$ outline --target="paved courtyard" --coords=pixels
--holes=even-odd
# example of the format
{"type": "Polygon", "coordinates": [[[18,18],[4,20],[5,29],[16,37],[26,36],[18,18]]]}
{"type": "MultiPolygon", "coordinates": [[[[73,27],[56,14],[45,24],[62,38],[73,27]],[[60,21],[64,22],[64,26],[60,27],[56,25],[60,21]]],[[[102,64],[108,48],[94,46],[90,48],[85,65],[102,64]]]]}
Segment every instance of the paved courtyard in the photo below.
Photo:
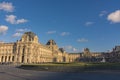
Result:
{"type": "Polygon", "coordinates": [[[88,72],[80,73],[69,73],[55,72],[51,72],[39,71],[25,70],[17,68],[14,67],[16,66],[10,65],[0,65],[0,80],[120,80],[120,72],[102,72],[96,73],[98,72],[94,72],[90,73],[92,72],[86,73],[88,72]]]}

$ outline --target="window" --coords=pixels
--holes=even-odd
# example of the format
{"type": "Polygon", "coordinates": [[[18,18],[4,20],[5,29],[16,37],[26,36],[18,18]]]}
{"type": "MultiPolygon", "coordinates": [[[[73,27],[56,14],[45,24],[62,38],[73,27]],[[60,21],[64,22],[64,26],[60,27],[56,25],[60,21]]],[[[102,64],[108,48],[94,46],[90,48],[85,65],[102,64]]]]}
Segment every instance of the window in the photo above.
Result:
{"type": "Polygon", "coordinates": [[[14,56],[12,56],[12,61],[14,61],[14,56]]]}

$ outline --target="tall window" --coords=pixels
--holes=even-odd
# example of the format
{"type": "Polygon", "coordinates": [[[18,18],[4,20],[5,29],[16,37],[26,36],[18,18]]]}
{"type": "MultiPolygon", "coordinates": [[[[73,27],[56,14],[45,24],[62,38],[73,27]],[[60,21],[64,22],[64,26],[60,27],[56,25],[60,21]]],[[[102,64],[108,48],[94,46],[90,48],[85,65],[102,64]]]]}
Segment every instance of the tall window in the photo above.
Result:
{"type": "Polygon", "coordinates": [[[3,62],[4,55],[3,57],[2,55],[1,62],[3,62]]]}
{"type": "Polygon", "coordinates": [[[23,54],[25,52],[25,48],[23,48],[23,54]]]}
{"type": "Polygon", "coordinates": [[[12,56],[12,61],[14,61],[14,56],[12,56]]]}
{"type": "Polygon", "coordinates": [[[11,56],[10,55],[8,61],[10,61],[11,56]]]}

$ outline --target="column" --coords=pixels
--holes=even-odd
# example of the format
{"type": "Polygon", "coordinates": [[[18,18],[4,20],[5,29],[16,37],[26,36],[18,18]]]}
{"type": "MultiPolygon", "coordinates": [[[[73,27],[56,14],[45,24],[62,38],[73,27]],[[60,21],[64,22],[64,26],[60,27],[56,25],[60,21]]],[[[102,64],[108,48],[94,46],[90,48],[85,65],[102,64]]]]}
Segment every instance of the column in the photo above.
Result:
{"type": "Polygon", "coordinates": [[[0,64],[1,62],[2,56],[0,56],[0,64]]]}
{"type": "Polygon", "coordinates": [[[14,63],[18,62],[17,59],[17,54],[15,54],[14,59],[13,63],[14,61],[14,63]]]}
{"type": "Polygon", "coordinates": [[[17,49],[17,51],[18,53],[17,53],[18,54],[18,61],[20,63],[22,62],[22,51],[23,51],[23,47],[21,46],[17,49]],[[20,49],[18,50],[18,49],[20,49]],[[19,51],[19,52],[18,51],[19,51]]]}
{"type": "Polygon", "coordinates": [[[27,47],[25,47],[24,50],[25,50],[24,53],[24,63],[27,63],[27,47]]]}
{"type": "Polygon", "coordinates": [[[25,53],[24,58],[24,59],[23,63],[27,63],[27,55],[25,53]]]}
{"type": "Polygon", "coordinates": [[[22,55],[20,53],[18,56],[18,62],[21,63],[22,61],[22,55]]]}
{"type": "Polygon", "coordinates": [[[12,60],[12,55],[10,55],[10,62],[14,62],[12,60]]]}
{"type": "Polygon", "coordinates": [[[31,63],[31,55],[29,55],[28,63],[31,63]]]}

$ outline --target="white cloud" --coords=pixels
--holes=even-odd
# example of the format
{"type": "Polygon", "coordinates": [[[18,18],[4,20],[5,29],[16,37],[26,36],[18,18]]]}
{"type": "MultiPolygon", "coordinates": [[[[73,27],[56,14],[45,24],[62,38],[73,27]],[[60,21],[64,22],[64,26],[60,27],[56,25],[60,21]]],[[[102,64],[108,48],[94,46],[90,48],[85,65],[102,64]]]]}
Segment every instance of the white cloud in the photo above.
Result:
{"type": "Polygon", "coordinates": [[[116,11],[109,14],[107,18],[107,20],[111,21],[113,23],[120,23],[120,10],[116,10],[116,11]]]}
{"type": "Polygon", "coordinates": [[[71,50],[73,47],[70,45],[62,47],[67,50],[71,50]]]}
{"type": "Polygon", "coordinates": [[[98,15],[101,17],[107,14],[107,11],[100,11],[102,12],[98,15]]]}
{"type": "Polygon", "coordinates": [[[24,23],[28,21],[25,19],[18,19],[16,22],[16,24],[24,23]]]}
{"type": "Polygon", "coordinates": [[[13,34],[13,37],[21,37],[22,35],[22,33],[16,32],[17,33],[13,34]]]}
{"type": "Polygon", "coordinates": [[[57,32],[55,31],[48,31],[47,34],[55,34],[57,32]]]}
{"type": "Polygon", "coordinates": [[[71,52],[80,52],[80,50],[70,45],[66,45],[68,46],[64,46],[62,47],[66,50],[64,51],[71,52]]]}
{"type": "Polygon", "coordinates": [[[88,40],[84,38],[81,38],[76,41],[78,42],[88,42],[88,40]]]}
{"type": "Polygon", "coordinates": [[[24,29],[16,29],[16,32],[22,33],[25,32],[30,31],[30,30],[26,28],[24,29]]]}
{"type": "Polygon", "coordinates": [[[70,35],[70,33],[68,32],[63,32],[59,35],[64,36],[70,35]]]}
{"type": "Polygon", "coordinates": [[[27,20],[25,19],[16,19],[18,18],[14,15],[6,15],[6,19],[5,20],[10,23],[13,24],[18,24],[27,22],[27,20]]]}
{"type": "Polygon", "coordinates": [[[26,28],[24,29],[16,29],[16,33],[11,36],[13,37],[21,37],[22,36],[24,32],[30,31],[30,30],[26,28]]]}
{"type": "Polygon", "coordinates": [[[2,25],[0,25],[0,34],[5,34],[8,29],[8,26],[2,25]]]}
{"type": "Polygon", "coordinates": [[[13,24],[17,23],[16,22],[16,16],[12,15],[7,15],[5,20],[10,23],[13,24]]]}
{"type": "Polygon", "coordinates": [[[87,22],[86,21],[85,26],[89,26],[95,23],[93,22],[87,22]]]}
{"type": "Polygon", "coordinates": [[[14,8],[15,7],[11,4],[13,3],[7,2],[3,2],[1,3],[0,4],[0,10],[3,10],[9,12],[13,12],[14,8]]]}
{"type": "Polygon", "coordinates": [[[73,51],[76,52],[79,50],[75,48],[74,49],[73,47],[73,51]]]}

